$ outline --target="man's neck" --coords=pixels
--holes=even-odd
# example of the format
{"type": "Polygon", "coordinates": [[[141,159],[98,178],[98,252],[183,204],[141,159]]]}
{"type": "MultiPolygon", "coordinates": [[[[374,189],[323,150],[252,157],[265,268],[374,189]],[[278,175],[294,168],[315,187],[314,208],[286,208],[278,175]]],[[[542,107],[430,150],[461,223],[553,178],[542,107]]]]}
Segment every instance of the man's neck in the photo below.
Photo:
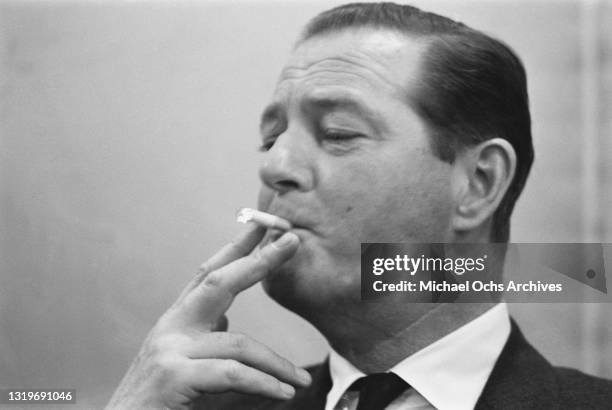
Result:
{"type": "MultiPolygon", "coordinates": [[[[364,373],[384,372],[402,360],[431,344],[481,315],[495,305],[495,303],[442,303],[430,306],[419,318],[409,323],[392,322],[401,320],[404,315],[391,315],[385,318],[376,317],[368,318],[364,311],[357,316],[342,318],[342,324],[338,323],[334,326],[321,329],[334,349],[364,373]]],[[[420,309],[425,309],[425,305],[421,305],[420,309]]],[[[409,304],[408,308],[417,306],[409,304]]]]}

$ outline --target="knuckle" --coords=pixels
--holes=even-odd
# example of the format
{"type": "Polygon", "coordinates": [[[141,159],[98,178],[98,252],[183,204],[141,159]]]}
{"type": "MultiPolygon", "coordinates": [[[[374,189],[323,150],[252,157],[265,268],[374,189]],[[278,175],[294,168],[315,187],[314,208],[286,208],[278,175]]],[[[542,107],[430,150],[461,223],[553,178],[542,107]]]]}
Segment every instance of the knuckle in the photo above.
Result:
{"type": "Polygon", "coordinates": [[[149,348],[150,352],[153,357],[163,357],[181,349],[184,346],[190,342],[190,338],[186,335],[176,334],[163,334],[165,335],[160,335],[152,339],[149,344],[149,348]]]}
{"type": "Polygon", "coordinates": [[[287,374],[293,375],[297,375],[297,370],[295,366],[289,361],[287,359],[281,358],[280,359],[281,367],[283,371],[287,374]]]}
{"type": "Polygon", "coordinates": [[[271,265],[271,261],[269,256],[265,251],[259,250],[258,251],[253,253],[252,257],[255,264],[262,267],[263,268],[267,268],[271,265]]]}
{"type": "Polygon", "coordinates": [[[241,241],[243,241],[243,237],[238,237],[240,238],[234,238],[230,243],[235,253],[242,255],[246,254],[249,251],[245,244],[241,241]]]}
{"type": "Polygon", "coordinates": [[[179,366],[177,365],[178,361],[177,358],[172,355],[168,354],[163,354],[157,356],[155,360],[155,370],[161,380],[166,384],[173,382],[179,379],[179,366]]]}
{"type": "Polygon", "coordinates": [[[233,360],[227,360],[225,364],[225,375],[230,384],[234,385],[242,383],[244,379],[244,373],[241,365],[237,361],[233,360]]]}
{"type": "Polygon", "coordinates": [[[260,381],[259,381],[261,389],[267,391],[272,392],[276,392],[280,390],[281,388],[281,382],[279,381],[275,378],[271,376],[265,375],[267,376],[262,377],[260,381]]]}
{"type": "Polygon", "coordinates": [[[156,338],[152,340],[149,347],[150,347],[151,354],[156,357],[160,356],[167,352],[169,347],[168,338],[167,336],[162,336],[156,338]]]}
{"type": "Polygon", "coordinates": [[[245,352],[248,348],[249,344],[249,341],[247,337],[241,334],[233,334],[230,340],[229,345],[230,343],[230,348],[236,353],[241,353],[245,352]]]}
{"type": "Polygon", "coordinates": [[[206,276],[206,277],[203,282],[204,286],[208,287],[209,288],[217,288],[221,287],[222,283],[222,279],[220,275],[214,272],[213,272],[206,276]]]}
{"type": "Polygon", "coordinates": [[[169,350],[173,344],[174,340],[174,337],[169,335],[162,335],[164,336],[159,336],[154,339],[151,344],[152,346],[153,351],[157,353],[163,353],[169,350]]]}
{"type": "Polygon", "coordinates": [[[273,355],[273,359],[275,370],[286,377],[290,377],[295,376],[296,372],[295,366],[287,360],[277,355],[273,355]]]}
{"type": "Polygon", "coordinates": [[[175,388],[164,392],[162,396],[162,403],[165,405],[165,409],[182,410],[188,410],[192,408],[191,403],[191,397],[194,397],[196,394],[189,388],[185,389],[175,388]]]}
{"type": "Polygon", "coordinates": [[[198,269],[198,274],[201,275],[207,275],[211,270],[210,265],[208,261],[204,262],[203,262],[198,269]]]}

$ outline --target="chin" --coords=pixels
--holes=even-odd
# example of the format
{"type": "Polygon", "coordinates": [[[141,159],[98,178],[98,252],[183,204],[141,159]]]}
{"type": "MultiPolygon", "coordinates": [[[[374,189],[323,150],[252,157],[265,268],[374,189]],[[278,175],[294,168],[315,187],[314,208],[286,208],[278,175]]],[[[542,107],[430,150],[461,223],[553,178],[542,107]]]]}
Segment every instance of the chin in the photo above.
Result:
{"type": "Polygon", "coordinates": [[[322,263],[320,258],[311,258],[299,253],[268,276],[262,283],[265,291],[271,298],[284,307],[307,319],[316,312],[324,311],[328,312],[343,301],[360,301],[360,270],[343,271],[333,267],[343,265],[322,263]]]}
{"type": "Polygon", "coordinates": [[[265,292],[274,300],[283,306],[291,310],[298,306],[303,305],[305,301],[312,298],[314,292],[309,288],[314,287],[312,274],[309,274],[303,267],[304,264],[300,262],[300,256],[296,255],[280,267],[270,273],[262,283],[265,292]]]}

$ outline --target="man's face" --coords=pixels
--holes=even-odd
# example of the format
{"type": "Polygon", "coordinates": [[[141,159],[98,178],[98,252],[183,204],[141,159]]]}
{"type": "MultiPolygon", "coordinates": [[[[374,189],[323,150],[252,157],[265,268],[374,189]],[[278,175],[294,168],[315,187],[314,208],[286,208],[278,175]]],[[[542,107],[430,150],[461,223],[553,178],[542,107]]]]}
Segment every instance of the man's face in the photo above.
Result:
{"type": "Polygon", "coordinates": [[[452,165],[439,160],[432,151],[424,123],[406,103],[413,83],[419,80],[418,70],[423,44],[390,31],[363,29],[322,35],[305,41],[294,52],[282,73],[271,102],[262,117],[261,129],[264,153],[260,173],[263,183],[259,200],[259,208],[289,219],[301,241],[297,254],[265,282],[265,289],[279,302],[296,311],[335,303],[359,301],[360,294],[360,242],[441,242],[449,239],[452,201],[452,165]]]}

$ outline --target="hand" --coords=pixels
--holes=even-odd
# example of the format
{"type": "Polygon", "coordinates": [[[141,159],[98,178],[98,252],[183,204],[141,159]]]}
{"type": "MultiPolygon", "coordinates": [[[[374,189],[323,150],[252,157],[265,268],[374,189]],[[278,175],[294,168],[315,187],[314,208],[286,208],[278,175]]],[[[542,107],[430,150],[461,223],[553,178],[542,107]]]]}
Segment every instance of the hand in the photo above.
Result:
{"type": "Polygon", "coordinates": [[[228,323],[224,315],[237,294],[260,281],[294,254],[299,244],[299,238],[293,233],[286,233],[275,242],[253,250],[263,237],[265,229],[254,225],[248,231],[226,246],[201,266],[200,271],[183,291],[175,303],[161,317],[147,336],[137,356],[108,404],[107,409],[164,408],[187,409],[195,398],[205,393],[217,393],[231,390],[239,392],[262,395],[280,399],[290,399],[295,393],[294,386],[306,386],[311,380],[307,371],[297,367],[262,344],[244,335],[225,332],[228,323]]]}

